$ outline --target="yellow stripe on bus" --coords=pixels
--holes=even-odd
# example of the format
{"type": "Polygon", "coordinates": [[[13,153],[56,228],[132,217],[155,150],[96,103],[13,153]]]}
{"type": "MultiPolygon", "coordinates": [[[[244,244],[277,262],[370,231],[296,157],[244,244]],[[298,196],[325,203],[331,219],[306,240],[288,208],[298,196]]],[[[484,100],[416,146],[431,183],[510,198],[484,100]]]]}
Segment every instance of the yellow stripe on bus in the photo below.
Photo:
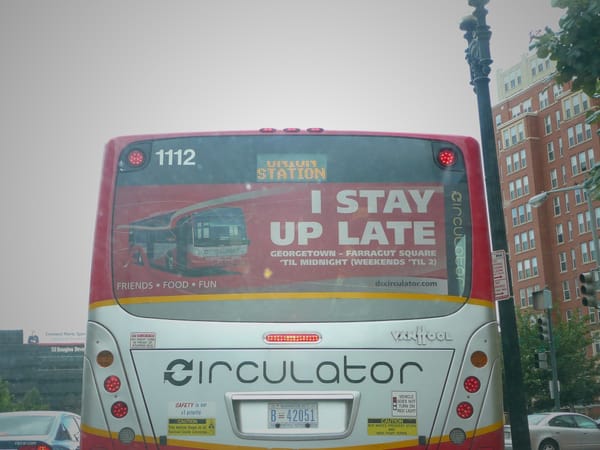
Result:
{"type": "Polygon", "coordinates": [[[187,302],[257,300],[270,300],[293,299],[297,300],[310,299],[353,299],[408,300],[440,301],[445,302],[462,303],[493,308],[494,304],[492,301],[448,295],[411,293],[385,293],[363,292],[262,292],[258,293],[239,293],[217,294],[166,296],[126,297],[117,300],[109,299],[90,303],[90,309],[114,305],[118,303],[126,305],[135,304],[154,303],[187,302]]]}

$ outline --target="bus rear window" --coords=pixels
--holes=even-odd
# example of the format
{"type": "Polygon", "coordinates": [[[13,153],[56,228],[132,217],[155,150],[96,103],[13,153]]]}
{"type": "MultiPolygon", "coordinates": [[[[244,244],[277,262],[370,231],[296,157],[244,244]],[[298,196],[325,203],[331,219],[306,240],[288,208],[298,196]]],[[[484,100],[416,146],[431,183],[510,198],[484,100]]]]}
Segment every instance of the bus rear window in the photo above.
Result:
{"type": "Polygon", "coordinates": [[[120,305],[133,314],[148,317],[190,320],[229,321],[360,321],[428,317],[448,314],[460,307],[470,292],[471,231],[467,177],[461,150],[448,142],[391,136],[300,135],[296,136],[239,135],[188,137],[132,143],[121,152],[115,190],[112,242],[114,293],[120,305]],[[138,156],[130,163],[132,153],[138,156]]]}

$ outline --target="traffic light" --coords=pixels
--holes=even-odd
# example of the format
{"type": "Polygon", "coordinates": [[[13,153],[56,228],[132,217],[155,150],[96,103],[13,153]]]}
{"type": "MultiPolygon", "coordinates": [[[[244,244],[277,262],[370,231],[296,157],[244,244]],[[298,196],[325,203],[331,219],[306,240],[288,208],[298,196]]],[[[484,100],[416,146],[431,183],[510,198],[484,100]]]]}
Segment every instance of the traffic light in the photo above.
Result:
{"type": "Polygon", "coordinates": [[[582,304],[585,306],[597,308],[599,307],[598,302],[596,288],[597,290],[597,284],[595,280],[595,276],[594,272],[586,272],[580,274],[579,278],[580,282],[580,288],[582,295],[582,304]]]}
{"type": "Polygon", "coordinates": [[[539,337],[542,341],[547,342],[550,340],[549,329],[548,319],[546,316],[542,315],[542,316],[538,317],[537,322],[538,327],[539,337]]]}
{"type": "Polygon", "coordinates": [[[538,351],[534,356],[535,356],[535,367],[539,369],[548,369],[548,356],[546,352],[542,352],[538,351]]]}

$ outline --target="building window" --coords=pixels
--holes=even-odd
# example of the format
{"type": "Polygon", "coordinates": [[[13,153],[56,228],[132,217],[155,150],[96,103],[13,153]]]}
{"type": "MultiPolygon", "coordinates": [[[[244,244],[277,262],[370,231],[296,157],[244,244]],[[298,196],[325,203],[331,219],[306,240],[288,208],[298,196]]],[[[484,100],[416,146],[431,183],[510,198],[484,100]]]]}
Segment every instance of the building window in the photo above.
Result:
{"type": "Polygon", "coordinates": [[[585,233],[586,231],[586,229],[584,215],[583,213],[578,213],[577,215],[578,229],[578,233],[581,234],[585,233]]]}
{"type": "Polygon", "coordinates": [[[571,300],[570,287],[569,281],[566,280],[562,282],[563,297],[564,301],[568,301],[571,300]]]}
{"type": "Polygon", "coordinates": [[[575,144],[575,138],[574,129],[575,128],[571,127],[567,129],[568,139],[568,143],[569,147],[573,147],[575,144]]]}
{"type": "Polygon", "coordinates": [[[549,106],[548,94],[548,90],[546,88],[545,90],[540,93],[539,92],[539,97],[540,109],[543,109],[549,106]]]}
{"type": "Polygon", "coordinates": [[[556,126],[558,130],[560,128],[561,120],[561,111],[559,110],[558,109],[555,113],[556,126]]]}
{"type": "Polygon", "coordinates": [[[571,162],[572,175],[574,176],[578,174],[579,172],[579,167],[576,156],[571,156],[570,160],[571,162]]]}
{"type": "Polygon", "coordinates": [[[563,89],[562,84],[554,84],[553,87],[553,94],[555,98],[557,98],[562,95],[563,91],[563,89]]]}
{"type": "Polygon", "coordinates": [[[575,249],[571,249],[571,253],[572,267],[573,270],[576,270],[577,263],[575,262],[577,261],[576,257],[576,253],[575,249]]]}
{"type": "Polygon", "coordinates": [[[588,244],[586,243],[582,243],[580,246],[582,257],[582,261],[584,264],[590,262],[590,259],[588,251],[588,244]]]}
{"type": "Polygon", "coordinates": [[[560,244],[564,243],[564,237],[563,224],[556,224],[555,228],[556,230],[557,243],[560,244]]]}
{"type": "Polygon", "coordinates": [[[586,153],[584,152],[580,152],[578,155],[579,163],[579,167],[582,173],[588,169],[587,162],[586,153]]]}
{"type": "Polygon", "coordinates": [[[560,272],[562,273],[567,271],[567,259],[566,252],[561,252],[559,255],[559,260],[560,272]]]}
{"type": "Polygon", "coordinates": [[[555,160],[555,154],[554,145],[553,141],[550,141],[547,145],[547,149],[548,161],[551,162],[555,160]]]}
{"type": "Polygon", "coordinates": [[[508,155],[510,156],[506,156],[506,160],[507,174],[511,174],[513,172],[512,155],[508,155]]]}
{"type": "Polygon", "coordinates": [[[559,153],[560,157],[564,157],[564,147],[562,137],[560,137],[558,138],[559,148],[559,153]]]}
{"type": "Polygon", "coordinates": [[[570,119],[572,115],[572,109],[571,111],[572,105],[571,107],[572,103],[571,98],[568,98],[563,101],[563,105],[565,116],[566,119],[570,119]]]}
{"type": "Polygon", "coordinates": [[[567,222],[568,236],[568,240],[571,241],[572,241],[574,236],[573,229],[573,225],[571,220],[568,220],[567,222]]]}
{"type": "Polygon", "coordinates": [[[558,187],[558,180],[557,171],[556,169],[552,169],[550,172],[550,183],[553,189],[558,187]]]}
{"type": "Polygon", "coordinates": [[[558,197],[553,197],[553,205],[554,215],[555,217],[560,215],[561,213],[560,198],[558,197]]]}
{"type": "Polygon", "coordinates": [[[569,127],[567,130],[568,142],[570,148],[576,145],[592,138],[592,133],[590,124],[579,123],[573,127],[569,127]]]}
{"type": "Polygon", "coordinates": [[[551,117],[552,116],[548,115],[544,118],[545,134],[547,135],[551,133],[552,131],[551,117]]]}

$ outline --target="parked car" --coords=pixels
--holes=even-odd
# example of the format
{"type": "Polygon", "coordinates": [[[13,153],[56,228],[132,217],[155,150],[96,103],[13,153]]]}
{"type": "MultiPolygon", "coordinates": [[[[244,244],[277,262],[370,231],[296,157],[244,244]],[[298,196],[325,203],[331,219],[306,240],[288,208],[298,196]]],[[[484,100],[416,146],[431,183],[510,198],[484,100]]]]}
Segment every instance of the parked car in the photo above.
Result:
{"type": "MultiPolygon", "coordinates": [[[[589,417],[582,414],[566,412],[553,412],[532,414],[528,416],[529,431],[532,450],[600,450],[600,425],[589,417]]],[[[505,450],[512,450],[512,442],[511,429],[509,425],[505,425],[504,430],[505,450]]]]}
{"type": "Polygon", "coordinates": [[[19,449],[24,443],[36,442],[36,449],[69,450],[78,450],[80,443],[80,416],[69,412],[49,411],[21,411],[0,413],[0,449],[19,449]]]}

